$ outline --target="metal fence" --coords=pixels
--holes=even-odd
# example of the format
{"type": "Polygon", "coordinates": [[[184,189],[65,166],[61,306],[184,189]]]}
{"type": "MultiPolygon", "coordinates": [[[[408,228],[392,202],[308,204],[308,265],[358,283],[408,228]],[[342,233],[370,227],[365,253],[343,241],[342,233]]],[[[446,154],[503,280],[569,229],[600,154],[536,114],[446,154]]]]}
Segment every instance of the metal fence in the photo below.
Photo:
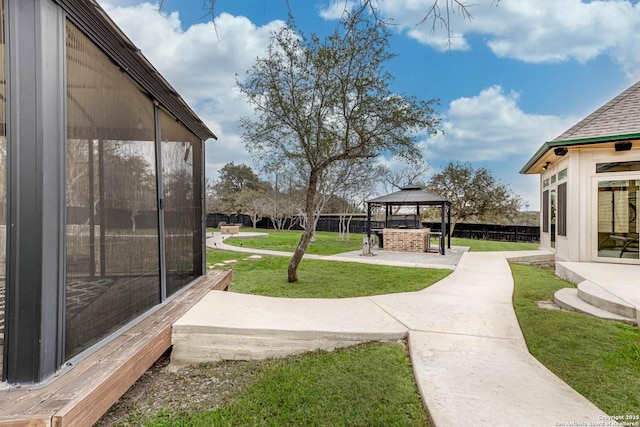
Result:
{"type": "MultiPolygon", "coordinates": [[[[499,225],[495,224],[478,224],[458,223],[455,228],[452,237],[466,238],[470,239],[485,240],[520,242],[528,242],[537,243],[540,239],[540,227],[532,226],[499,225]]],[[[440,223],[423,223],[423,226],[431,228],[434,231],[440,231],[440,223]]]]}
{"type": "MultiPolygon", "coordinates": [[[[540,227],[534,226],[523,226],[488,224],[477,224],[457,223],[452,237],[486,240],[518,242],[539,242],[540,236],[540,227]]],[[[207,217],[207,227],[216,228],[220,222],[242,224],[244,228],[253,226],[249,215],[227,215],[216,213],[209,213],[207,217]]],[[[340,232],[340,220],[337,215],[320,216],[317,227],[318,231],[340,232]]],[[[353,217],[349,224],[349,232],[355,234],[366,234],[367,221],[363,214],[353,217]]],[[[270,218],[262,218],[257,223],[257,228],[274,229],[270,218]]],[[[435,231],[440,231],[441,224],[437,222],[426,222],[421,225],[435,231]]],[[[302,230],[298,223],[289,227],[293,218],[288,218],[283,229],[302,230]]],[[[384,221],[372,221],[371,228],[384,228],[384,221]]]]}

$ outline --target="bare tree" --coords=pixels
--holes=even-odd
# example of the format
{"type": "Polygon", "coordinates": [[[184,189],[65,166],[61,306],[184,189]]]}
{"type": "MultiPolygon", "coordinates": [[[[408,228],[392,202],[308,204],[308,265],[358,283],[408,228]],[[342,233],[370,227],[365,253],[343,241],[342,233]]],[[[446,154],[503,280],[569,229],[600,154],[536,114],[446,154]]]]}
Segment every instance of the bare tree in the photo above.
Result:
{"type": "Polygon", "coordinates": [[[257,190],[246,188],[241,190],[237,197],[238,203],[241,208],[242,212],[246,213],[251,219],[253,228],[255,229],[258,221],[259,221],[267,214],[269,206],[269,196],[267,190],[257,190]]]}
{"type": "Polygon", "coordinates": [[[426,187],[425,179],[431,167],[422,159],[417,160],[411,159],[412,160],[403,162],[403,166],[401,169],[394,171],[386,167],[382,167],[380,173],[383,181],[389,192],[395,191],[400,189],[403,187],[411,184],[426,187]]]}
{"type": "MultiPolygon", "coordinates": [[[[426,102],[395,94],[390,89],[391,75],[383,66],[394,56],[387,51],[389,34],[384,26],[375,25],[358,14],[347,14],[341,21],[341,27],[324,40],[313,34],[308,38],[296,28],[292,17],[288,27],[273,35],[266,57],[258,58],[245,79],[238,84],[257,114],[253,117],[242,119],[243,135],[247,149],[270,165],[282,163],[304,164],[308,173],[306,183],[305,214],[309,223],[313,221],[320,181],[328,168],[335,163],[374,158],[383,152],[411,158],[419,155],[415,142],[419,132],[434,133],[440,121],[435,117],[432,107],[435,101],[426,102]]],[[[312,236],[312,231],[307,227],[289,264],[288,281],[298,281],[297,268],[312,236]]]]}
{"type": "MultiPolygon", "coordinates": [[[[447,36],[450,43],[452,33],[451,20],[452,15],[457,15],[470,22],[473,18],[469,8],[478,4],[458,0],[433,0],[430,5],[425,4],[425,13],[421,19],[416,24],[421,25],[426,24],[431,26],[432,31],[436,31],[438,26],[444,28],[447,32],[447,36]]],[[[381,16],[379,5],[383,0],[360,0],[356,13],[369,13],[373,18],[376,23],[384,25],[388,24],[387,20],[381,16]]],[[[202,10],[204,18],[210,16],[213,20],[216,16],[216,10],[217,0],[203,0],[202,10]]],[[[351,13],[350,7],[352,2],[348,0],[336,0],[336,2],[342,1],[344,4],[344,14],[351,13]]],[[[496,7],[501,0],[491,0],[490,5],[496,7]]],[[[159,5],[160,12],[164,9],[164,0],[160,0],[159,5]]],[[[285,0],[288,8],[289,2],[285,0]]]]}

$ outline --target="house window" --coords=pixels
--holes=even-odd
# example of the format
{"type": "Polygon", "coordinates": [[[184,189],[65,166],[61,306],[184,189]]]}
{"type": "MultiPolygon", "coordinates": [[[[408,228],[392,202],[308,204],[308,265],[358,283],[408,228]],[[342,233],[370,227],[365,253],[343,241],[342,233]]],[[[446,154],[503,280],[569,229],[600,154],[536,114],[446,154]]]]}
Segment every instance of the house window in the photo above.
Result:
{"type": "Polygon", "coordinates": [[[551,247],[555,248],[556,237],[557,231],[557,192],[555,188],[550,191],[550,207],[549,211],[550,219],[550,237],[551,247]]]}
{"type": "Polygon", "coordinates": [[[557,234],[560,236],[567,236],[566,222],[567,218],[567,182],[559,184],[557,188],[558,195],[557,210],[557,234]]]}
{"type": "Polygon", "coordinates": [[[562,170],[558,173],[558,181],[562,180],[566,178],[567,178],[568,172],[567,173],[567,168],[566,168],[562,170]]]}
{"type": "Polygon", "coordinates": [[[626,161],[624,162],[619,162],[597,163],[596,166],[596,173],[624,172],[635,171],[640,171],[640,161],[626,161]]]}
{"type": "Polygon", "coordinates": [[[640,190],[640,180],[608,180],[598,182],[598,194],[597,198],[598,208],[598,221],[597,225],[598,245],[598,257],[612,258],[639,259],[638,238],[640,231],[640,222],[637,217],[638,197],[640,190]]]}
{"type": "Polygon", "coordinates": [[[542,207],[543,223],[543,232],[548,233],[549,231],[549,190],[545,190],[543,193],[542,207]]]}
{"type": "Polygon", "coordinates": [[[556,175],[552,175],[554,176],[551,176],[551,182],[550,180],[551,184],[552,184],[556,182],[556,175]]]}
{"type": "Polygon", "coordinates": [[[548,187],[549,185],[549,179],[545,179],[543,182],[543,187],[548,187]]]}

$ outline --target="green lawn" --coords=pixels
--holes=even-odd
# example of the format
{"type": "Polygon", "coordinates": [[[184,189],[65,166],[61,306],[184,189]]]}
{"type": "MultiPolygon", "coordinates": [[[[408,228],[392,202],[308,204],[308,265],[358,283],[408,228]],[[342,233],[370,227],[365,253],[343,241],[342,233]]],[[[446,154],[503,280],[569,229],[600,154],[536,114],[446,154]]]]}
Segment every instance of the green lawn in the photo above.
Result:
{"type": "MultiPolygon", "coordinates": [[[[259,249],[263,249],[286,252],[294,252],[303,232],[284,230],[279,231],[260,229],[243,229],[243,231],[254,231],[268,233],[269,238],[255,238],[251,239],[243,238],[229,238],[225,239],[225,243],[235,246],[241,246],[259,249]]],[[[361,249],[362,247],[362,235],[353,233],[350,237],[350,242],[339,240],[339,234],[331,232],[323,232],[317,231],[315,238],[315,242],[311,242],[308,247],[306,253],[310,254],[325,255],[331,255],[361,249]]]]}
{"type": "MultiPolygon", "coordinates": [[[[290,231],[286,230],[278,231],[262,229],[254,230],[270,234],[268,238],[256,238],[252,239],[240,238],[227,238],[224,242],[230,245],[287,252],[294,252],[303,231],[290,231]]],[[[316,232],[316,242],[309,243],[307,254],[330,255],[362,249],[362,234],[351,234],[351,242],[339,241],[339,233],[327,232],[316,232]]],[[[536,243],[505,242],[457,238],[451,238],[451,246],[467,246],[472,251],[501,251],[534,250],[540,246],[536,243]]],[[[243,229],[248,232],[254,229],[243,229]]]]}
{"type": "Polygon", "coordinates": [[[640,328],[604,320],[573,312],[538,308],[536,301],[550,301],[557,289],[574,286],[558,277],[552,271],[530,266],[511,264],[515,283],[514,306],[530,352],[547,367],[572,387],[610,415],[640,415],[640,328]]]}
{"type": "Polygon", "coordinates": [[[415,383],[406,350],[402,343],[370,343],[331,352],[316,352],[290,358],[273,360],[258,365],[259,372],[255,375],[256,379],[227,406],[206,412],[185,410],[174,412],[168,410],[154,414],[148,421],[138,420],[140,424],[151,426],[371,426],[428,426],[427,418],[415,383]]]}
{"type": "Polygon", "coordinates": [[[335,262],[320,260],[302,260],[298,270],[299,281],[293,284],[287,283],[287,266],[290,258],[277,256],[264,256],[260,259],[250,259],[248,254],[209,249],[207,253],[208,268],[216,268],[233,269],[235,275],[229,289],[235,292],[282,297],[337,298],[354,297],[420,290],[440,280],[450,274],[453,270],[445,269],[429,269],[385,266],[343,262],[335,262]],[[225,260],[235,260],[235,263],[223,264],[225,260]]]}
{"type": "Polygon", "coordinates": [[[531,250],[535,250],[539,248],[539,243],[508,242],[483,240],[456,238],[451,238],[451,246],[463,246],[470,247],[470,251],[479,252],[508,251],[531,250]]]}

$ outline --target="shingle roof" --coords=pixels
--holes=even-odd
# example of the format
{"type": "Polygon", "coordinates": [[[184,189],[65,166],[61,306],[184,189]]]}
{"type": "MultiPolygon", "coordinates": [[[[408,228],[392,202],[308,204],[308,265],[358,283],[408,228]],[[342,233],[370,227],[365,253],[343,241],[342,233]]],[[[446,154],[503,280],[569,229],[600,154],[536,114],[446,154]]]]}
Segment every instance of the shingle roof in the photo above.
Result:
{"type": "Polygon", "coordinates": [[[567,141],[579,139],[592,138],[632,134],[636,134],[640,133],[640,81],[639,81],[588,116],[556,138],[552,141],[567,141]]]}
{"type": "Polygon", "coordinates": [[[375,198],[367,201],[367,203],[372,203],[394,205],[405,205],[403,204],[411,205],[415,204],[428,205],[439,205],[443,203],[449,203],[446,199],[424,192],[421,187],[413,185],[408,186],[404,187],[399,191],[375,198]]]}
{"type": "Polygon", "coordinates": [[[545,142],[519,172],[523,174],[530,173],[539,173],[540,165],[534,167],[549,151],[557,147],[562,147],[566,148],[628,140],[640,139],[640,81],[639,81],[553,140],[545,142]]]}

